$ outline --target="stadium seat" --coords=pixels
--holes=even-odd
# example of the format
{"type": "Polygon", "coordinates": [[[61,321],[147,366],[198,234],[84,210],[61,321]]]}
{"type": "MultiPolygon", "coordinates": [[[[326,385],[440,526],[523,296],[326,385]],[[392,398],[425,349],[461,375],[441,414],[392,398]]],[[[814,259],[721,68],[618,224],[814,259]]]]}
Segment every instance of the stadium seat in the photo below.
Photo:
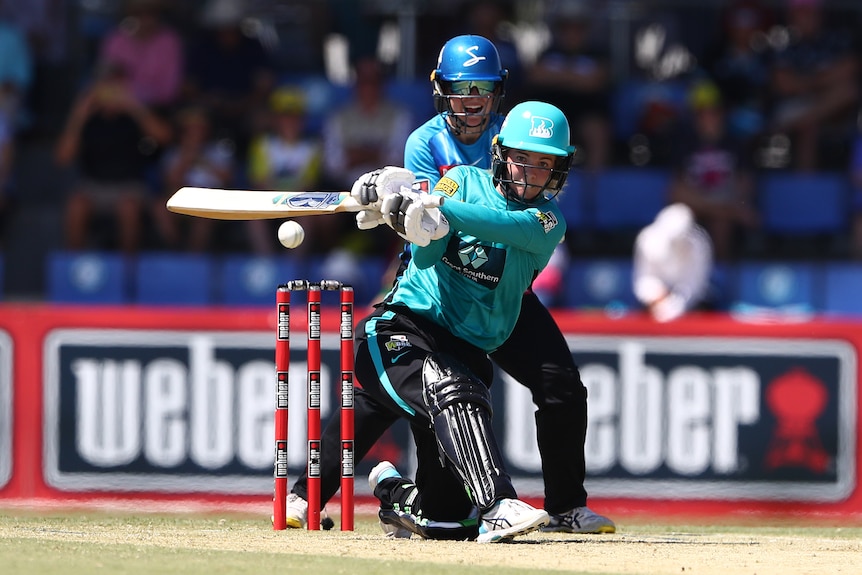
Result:
{"type": "Polygon", "coordinates": [[[743,262],[738,265],[734,304],[759,308],[806,312],[820,311],[822,305],[819,266],[806,262],[743,262]]]}
{"type": "Polygon", "coordinates": [[[768,234],[789,235],[811,235],[827,233],[840,233],[848,228],[850,209],[850,189],[846,176],[839,174],[823,174],[775,173],[762,176],[759,182],[759,191],[758,198],[762,219],[763,230],[768,234]]]}
{"type": "Polygon", "coordinates": [[[393,101],[398,103],[407,108],[410,112],[413,128],[417,127],[437,114],[434,105],[432,85],[426,77],[413,80],[394,80],[387,83],[386,90],[386,96],[393,101]]]}
{"type": "Polygon", "coordinates": [[[563,191],[558,195],[557,200],[569,230],[573,231],[587,229],[591,227],[590,209],[588,193],[588,177],[582,173],[573,170],[568,177],[563,191]]]}
{"type": "Polygon", "coordinates": [[[169,305],[204,306],[214,303],[214,262],[210,257],[203,255],[177,254],[150,252],[139,255],[136,266],[134,301],[139,304],[150,305],[169,305]]]}
{"type": "Polygon", "coordinates": [[[571,308],[631,309],[639,306],[632,289],[632,264],[630,259],[598,259],[573,261],[567,270],[564,305],[571,308]]]}
{"type": "Polygon", "coordinates": [[[710,275],[709,290],[705,297],[705,303],[710,309],[719,310],[725,310],[729,307],[733,300],[735,276],[736,271],[734,266],[720,262],[715,262],[710,275]]]}
{"type": "Polygon", "coordinates": [[[49,254],[47,274],[47,299],[54,303],[99,304],[123,304],[129,302],[129,276],[130,266],[124,257],[116,253],[92,251],[73,252],[59,251],[49,254]]]}
{"type": "Polygon", "coordinates": [[[336,250],[324,257],[315,257],[310,260],[306,269],[306,279],[311,281],[328,280],[338,280],[353,285],[355,301],[358,305],[366,305],[372,303],[384,288],[384,278],[386,271],[392,260],[388,258],[372,256],[356,256],[342,250],[336,250]]]}
{"type": "Polygon", "coordinates": [[[824,277],[824,297],[823,312],[829,315],[852,316],[862,316],[862,270],[862,263],[840,263],[834,262],[825,264],[823,271],[824,277]]]}
{"type": "Polygon", "coordinates": [[[277,285],[290,280],[303,278],[302,265],[286,257],[259,257],[240,255],[230,255],[223,259],[217,273],[219,290],[217,301],[221,304],[232,306],[267,306],[274,305],[277,285]]]}
{"type": "Polygon", "coordinates": [[[666,204],[670,176],[666,171],[653,169],[621,169],[603,172],[596,177],[593,198],[595,207],[594,216],[594,227],[599,230],[608,231],[637,230],[649,224],[666,204]]]}

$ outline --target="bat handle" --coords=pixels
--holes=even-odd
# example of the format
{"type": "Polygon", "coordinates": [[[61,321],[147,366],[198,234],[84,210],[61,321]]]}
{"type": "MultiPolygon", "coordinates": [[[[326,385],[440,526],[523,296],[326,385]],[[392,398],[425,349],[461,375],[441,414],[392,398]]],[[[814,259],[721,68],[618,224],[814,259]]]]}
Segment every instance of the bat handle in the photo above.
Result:
{"type": "Polygon", "coordinates": [[[428,207],[438,207],[443,205],[445,198],[442,196],[427,194],[423,194],[422,198],[422,202],[423,206],[428,207]]]}

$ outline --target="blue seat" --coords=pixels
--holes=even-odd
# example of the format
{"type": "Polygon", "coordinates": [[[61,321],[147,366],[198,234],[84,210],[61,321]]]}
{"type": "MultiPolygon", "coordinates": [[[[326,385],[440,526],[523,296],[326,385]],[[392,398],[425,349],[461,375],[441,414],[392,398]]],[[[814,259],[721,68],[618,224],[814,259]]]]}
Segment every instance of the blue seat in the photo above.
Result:
{"type": "Polygon", "coordinates": [[[620,169],[601,173],[596,177],[593,198],[595,207],[594,216],[594,227],[599,230],[610,231],[639,229],[651,223],[660,210],[666,205],[670,176],[666,171],[654,169],[620,169]]]}
{"type": "Polygon", "coordinates": [[[829,263],[824,266],[824,299],[823,312],[830,315],[845,315],[858,316],[862,315],[862,270],[862,263],[829,263]]]}
{"type": "Polygon", "coordinates": [[[850,205],[850,186],[845,176],[838,174],[822,174],[776,173],[762,176],[759,182],[758,202],[761,213],[763,230],[767,233],[782,235],[809,235],[841,232],[847,229],[849,223],[850,205]]]}
{"type": "Polygon", "coordinates": [[[706,298],[708,305],[712,308],[718,310],[726,310],[731,304],[733,299],[736,268],[728,264],[720,262],[715,262],[710,275],[709,288],[706,298]]]}
{"type": "Polygon", "coordinates": [[[394,80],[387,83],[385,92],[386,97],[408,109],[410,113],[413,127],[417,127],[437,114],[434,104],[432,84],[425,78],[419,78],[414,80],[394,80]]]}
{"type": "Polygon", "coordinates": [[[169,305],[204,306],[214,303],[213,290],[215,276],[213,259],[205,255],[179,254],[149,252],[141,254],[137,259],[134,302],[146,305],[169,305]]]}
{"type": "Polygon", "coordinates": [[[217,273],[219,279],[217,283],[220,289],[218,303],[231,306],[270,306],[275,304],[277,286],[289,280],[303,278],[303,265],[286,257],[258,257],[242,255],[230,255],[223,259],[217,273]]]}
{"type": "Polygon", "coordinates": [[[358,305],[366,305],[373,302],[384,288],[384,279],[388,266],[392,263],[393,259],[375,256],[358,256],[352,255],[345,251],[334,251],[324,257],[315,257],[308,262],[305,279],[312,281],[329,280],[337,280],[353,285],[355,301],[358,305]]]}
{"type": "Polygon", "coordinates": [[[47,274],[47,300],[56,303],[104,304],[123,304],[129,302],[129,276],[130,266],[124,257],[116,253],[92,251],[73,252],[59,251],[49,254],[47,274]]]}
{"type": "Polygon", "coordinates": [[[581,229],[587,229],[591,227],[588,191],[588,178],[580,172],[572,171],[568,177],[564,188],[557,198],[558,203],[568,227],[571,232],[581,229]]]}
{"type": "Polygon", "coordinates": [[[803,262],[743,262],[737,266],[737,280],[734,299],[735,305],[752,306],[762,308],[807,311],[818,311],[821,307],[821,288],[819,282],[819,269],[815,264],[803,262]]]}
{"type": "Polygon", "coordinates": [[[578,308],[631,309],[639,306],[632,289],[632,264],[630,259],[597,259],[576,261],[571,263],[566,273],[565,300],[566,307],[578,308]]]}

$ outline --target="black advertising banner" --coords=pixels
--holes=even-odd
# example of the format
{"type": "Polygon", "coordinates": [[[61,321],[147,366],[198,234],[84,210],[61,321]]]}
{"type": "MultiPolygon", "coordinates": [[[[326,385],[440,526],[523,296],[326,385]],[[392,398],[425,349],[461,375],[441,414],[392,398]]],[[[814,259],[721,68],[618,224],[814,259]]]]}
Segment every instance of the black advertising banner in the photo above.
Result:
{"type": "MultiPolygon", "coordinates": [[[[772,338],[569,335],[569,344],[589,392],[589,424],[586,448],[590,495],[597,497],[788,500],[830,502],[844,500],[856,485],[856,355],[853,346],[839,340],[772,338]]],[[[64,491],[206,492],[232,494],[270,494],[274,451],[273,411],[275,404],[274,336],[265,332],[231,332],[64,329],[52,331],[45,343],[45,470],[47,485],[64,491]]],[[[496,426],[507,464],[522,493],[541,497],[540,463],[535,443],[534,408],[526,389],[502,374],[493,387],[496,426]]],[[[305,467],[306,373],[304,336],[290,343],[288,466],[292,478],[305,467]]],[[[338,335],[327,332],[322,339],[321,408],[324,421],[337,410],[339,379],[338,335]]],[[[399,427],[366,460],[389,457],[410,472],[412,454],[405,427],[399,427]]]]}

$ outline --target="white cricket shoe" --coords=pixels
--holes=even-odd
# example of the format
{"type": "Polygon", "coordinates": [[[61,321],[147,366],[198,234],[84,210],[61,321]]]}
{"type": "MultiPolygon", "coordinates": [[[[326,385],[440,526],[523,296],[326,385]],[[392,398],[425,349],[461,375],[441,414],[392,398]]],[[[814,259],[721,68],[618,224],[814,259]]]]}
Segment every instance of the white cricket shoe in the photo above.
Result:
{"type": "Polygon", "coordinates": [[[305,528],[307,521],[308,502],[295,493],[291,493],[287,496],[286,503],[286,524],[288,528],[305,528]]]}
{"type": "Polygon", "coordinates": [[[616,529],[614,522],[608,518],[598,514],[584,506],[575,508],[566,513],[558,515],[551,515],[549,524],[541,529],[545,532],[557,532],[590,534],[611,533],[615,533],[616,529]]]}
{"type": "Polygon", "coordinates": [[[534,507],[518,499],[507,498],[499,501],[486,513],[481,516],[479,534],[476,540],[479,543],[491,543],[509,541],[515,536],[527,534],[549,524],[550,518],[546,511],[534,507]]]}
{"type": "MultiPolygon", "coordinates": [[[[369,473],[368,480],[370,488],[373,492],[380,481],[393,477],[400,478],[400,474],[392,463],[388,461],[380,461],[369,473]]],[[[394,514],[394,512],[388,514],[379,512],[380,521],[379,524],[385,536],[389,538],[408,539],[412,537],[412,532],[400,525],[387,523],[383,521],[383,517],[394,514]]]]}

